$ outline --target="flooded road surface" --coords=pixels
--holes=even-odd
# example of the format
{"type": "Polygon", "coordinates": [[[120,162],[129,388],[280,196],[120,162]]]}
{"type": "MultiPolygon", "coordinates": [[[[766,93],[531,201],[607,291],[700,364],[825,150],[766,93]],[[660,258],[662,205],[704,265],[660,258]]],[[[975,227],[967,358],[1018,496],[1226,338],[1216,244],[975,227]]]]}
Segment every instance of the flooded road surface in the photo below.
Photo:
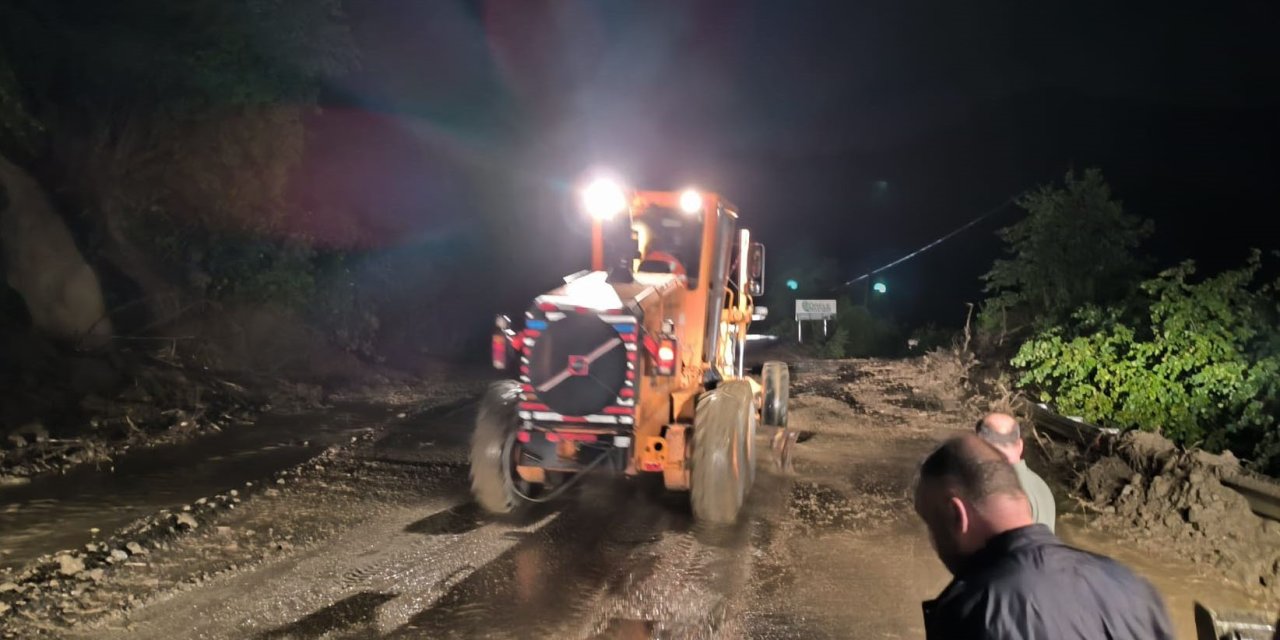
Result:
{"type": "Polygon", "coordinates": [[[352,434],[393,417],[386,408],[363,405],[345,405],[306,415],[264,415],[251,425],[239,425],[180,444],[129,451],[107,466],[81,466],[61,475],[42,476],[27,484],[0,488],[0,566],[17,566],[42,554],[80,546],[94,539],[93,527],[105,535],[143,516],[242,486],[245,482],[259,480],[311,457],[328,446],[347,441],[352,434]]]}

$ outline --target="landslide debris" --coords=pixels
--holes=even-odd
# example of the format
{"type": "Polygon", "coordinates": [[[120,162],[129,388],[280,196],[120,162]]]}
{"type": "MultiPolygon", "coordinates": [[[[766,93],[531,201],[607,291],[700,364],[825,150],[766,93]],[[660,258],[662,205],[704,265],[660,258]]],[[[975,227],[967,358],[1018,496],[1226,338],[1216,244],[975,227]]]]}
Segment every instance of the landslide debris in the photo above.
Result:
{"type": "Polygon", "coordinates": [[[1158,544],[1188,559],[1216,567],[1228,578],[1270,598],[1280,599],[1280,523],[1256,517],[1245,498],[1222,483],[1223,478],[1240,473],[1240,463],[1230,454],[1216,455],[1200,450],[1184,450],[1158,434],[1134,431],[1119,435],[1108,453],[1088,465],[1080,476],[1080,492],[1101,511],[1100,523],[1139,539],[1158,544]]]}

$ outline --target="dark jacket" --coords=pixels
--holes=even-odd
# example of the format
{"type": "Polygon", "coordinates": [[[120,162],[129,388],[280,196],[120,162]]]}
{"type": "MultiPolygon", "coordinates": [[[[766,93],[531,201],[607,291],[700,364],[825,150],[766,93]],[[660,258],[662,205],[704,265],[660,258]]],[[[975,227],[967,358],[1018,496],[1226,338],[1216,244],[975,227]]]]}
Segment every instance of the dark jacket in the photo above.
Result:
{"type": "Polygon", "coordinates": [[[1174,636],[1163,602],[1152,586],[1112,559],[1068,547],[1043,525],[1032,525],[1003,533],[966,561],[953,580],[936,600],[923,603],[927,639],[1090,640],[1171,640],[1174,636]]]}

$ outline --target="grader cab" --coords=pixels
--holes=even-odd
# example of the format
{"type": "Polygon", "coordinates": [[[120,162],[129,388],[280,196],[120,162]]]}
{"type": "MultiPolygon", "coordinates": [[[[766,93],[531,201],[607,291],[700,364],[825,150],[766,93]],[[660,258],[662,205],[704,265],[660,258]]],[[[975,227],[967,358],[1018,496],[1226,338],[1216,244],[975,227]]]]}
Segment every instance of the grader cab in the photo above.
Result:
{"type": "Polygon", "coordinates": [[[471,489],[480,506],[493,513],[509,513],[529,503],[544,500],[588,474],[660,474],[668,490],[689,491],[695,518],[716,522],[734,521],[755,477],[757,426],[773,427],[775,440],[785,446],[788,373],[783,363],[766,363],[761,385],[743,375],[747,327],[756,315],[752,297],[763,293],[765,251],[739,224],[737,208],[716,194],[695,191],[657,192],[628,190],[611,180],[599,179],[582,190],[581,205],[592,224],[592,268],[564,278],[564,285],[534,299],[519,331],[501,316],[492,343],[494,367],[510,371],[515,379],[492,384],[480,407],[471,448],[471,489]]]}

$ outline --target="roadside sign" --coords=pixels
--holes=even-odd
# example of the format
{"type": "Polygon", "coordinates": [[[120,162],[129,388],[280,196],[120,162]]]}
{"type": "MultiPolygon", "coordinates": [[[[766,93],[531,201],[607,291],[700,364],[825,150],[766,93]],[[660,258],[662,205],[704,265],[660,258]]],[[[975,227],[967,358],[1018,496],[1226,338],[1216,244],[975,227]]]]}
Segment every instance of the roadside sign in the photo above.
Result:
{"type": "Polygon", "coordinates": [[[796,321],[813,320],[826,320],[834,318],[837,314],[837,305],[836,300],[796,300],[796,321]]]}

